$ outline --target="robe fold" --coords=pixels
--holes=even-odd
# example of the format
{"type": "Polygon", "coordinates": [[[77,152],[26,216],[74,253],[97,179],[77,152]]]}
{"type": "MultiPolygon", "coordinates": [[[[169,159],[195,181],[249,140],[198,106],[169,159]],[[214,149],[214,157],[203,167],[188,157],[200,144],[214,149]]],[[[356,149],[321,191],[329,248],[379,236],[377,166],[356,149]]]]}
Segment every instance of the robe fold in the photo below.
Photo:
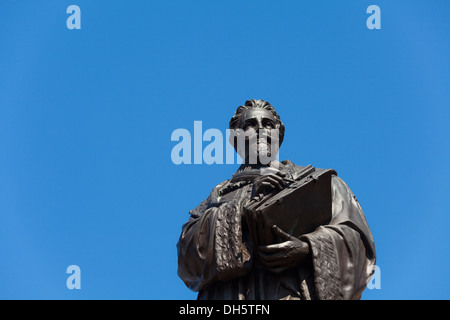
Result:
{"type": "MultiPolygon", "coordinates": [[[[198,299],[228,299],[251,300],[299,299],[303,300],[316,299],[360,299],[363,291],[368,283],[373,272],[376,259],[374,241],[361,207],[349,187],[336,174],[331,177],[331,187],[332,204],[331,220],[328,224],[319,226],[311,233],[304,234],[299,237],[310,245],[310,255],[308,259],[297,266],[279,274],[271,273],[262,267],[254,256],[254,246],[244,219],[243,207],[251,197],[252,183],[243,181],[234,184],[228,180],[215,187],[207,199],[196,208],[190,211],[190,217],[184,225],[177,245],[178,257],[178,275],[191,290],[198,291],[198,299]]],[[[304,168],[287,160],[279,163],[279,169],[290,177],[304,168]]]]}

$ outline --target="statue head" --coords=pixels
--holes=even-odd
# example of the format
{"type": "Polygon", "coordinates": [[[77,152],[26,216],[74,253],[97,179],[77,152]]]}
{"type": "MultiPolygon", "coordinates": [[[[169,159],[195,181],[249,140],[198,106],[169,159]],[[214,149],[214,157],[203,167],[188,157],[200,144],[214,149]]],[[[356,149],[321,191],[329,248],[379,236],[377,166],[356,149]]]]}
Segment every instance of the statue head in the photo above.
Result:
{"type": "Polygon", "coordinates": [[[245,162],[252,163],[252,157],[258,163],[262,162],[260,158],[264,157],[274,159],[284,138],[285,128],[273,106],[269,102],[262,100],[253,100],[247,100],[243,106],[239,106],[229,123],[229,128],[231,129],[230,142],[234,148],[245,162]],[[244,142],[240,144],[239,141],[244,142]]]}

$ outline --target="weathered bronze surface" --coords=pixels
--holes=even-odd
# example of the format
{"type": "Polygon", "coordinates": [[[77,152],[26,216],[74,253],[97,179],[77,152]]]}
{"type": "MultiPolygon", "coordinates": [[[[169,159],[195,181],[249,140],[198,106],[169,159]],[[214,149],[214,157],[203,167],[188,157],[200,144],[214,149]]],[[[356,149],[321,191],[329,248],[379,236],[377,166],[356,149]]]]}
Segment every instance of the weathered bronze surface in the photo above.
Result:
{"type": "Polygon", "coordinates": [[[374,241],[360,205],[350,189],[333,169],[320,169],[309,166],[298,166],[287,160],[280,162],[273,160],[266,164],[259,160],[262,154],[270,156],[276,154],[278,146],[271,150],[273,141],[283,142],[285,128],[275,110],[268,102],[261,100],[250,100],[237,109],[230,122],[230,129],[241,129],[257,139],[246,139],[245,148],[236,148],[236,141],[230,141],[245,161],[230,180],[225,181],[215,187],[207,199],[190,212],[190,218],[183,226],[178,245],[178,274],[187,286],[198,293],[199,299],[360,299],[373,271],[376,259],[374,241]],[[279,133],[278,139],[271,138],[270,131],[279,133]],[[252,153],[257,155],[255,164],[250,160],[252,153]],[[269,139],[261,139],[261,135],[266,135],[269,139]]]}

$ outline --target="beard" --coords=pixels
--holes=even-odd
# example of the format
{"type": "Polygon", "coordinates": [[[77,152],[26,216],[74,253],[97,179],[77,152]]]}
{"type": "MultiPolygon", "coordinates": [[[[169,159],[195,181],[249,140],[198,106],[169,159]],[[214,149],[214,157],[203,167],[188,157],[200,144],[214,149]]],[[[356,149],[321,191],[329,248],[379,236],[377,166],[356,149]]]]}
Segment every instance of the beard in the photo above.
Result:
{"type": "Polygon", "coordinates": [[[258,156],[262,157],[266,157],[271,156],[271,144],[267,141],[265,139],[259,140],[257,140],[257,144],[256,147],[258,152],[258,156]]]}
{"type": "Polygon", "coordinates": [[[262,130],[258,133],[254,132],[251,134],[246,133],[244,138],[240,144],[239,140],[230,141],[234,146],[237,152],[242,159],[248,164],[261,164],[265,165],[274,160],[275,160],[279,150],[279,137],[278,130],[276,129],[274,130],[262,130]],[[271,134],[274,135],[272,140],[271,134]]]}
{"type": "Polygon", "coordinates": [[[252,141],[250,140],[248,145],[247,152],[247,157],[249,164],[261,164],[265,165],[274,160],[279,148],[274,148],[271,142],[271,138],[259,138],[252,141]]]}

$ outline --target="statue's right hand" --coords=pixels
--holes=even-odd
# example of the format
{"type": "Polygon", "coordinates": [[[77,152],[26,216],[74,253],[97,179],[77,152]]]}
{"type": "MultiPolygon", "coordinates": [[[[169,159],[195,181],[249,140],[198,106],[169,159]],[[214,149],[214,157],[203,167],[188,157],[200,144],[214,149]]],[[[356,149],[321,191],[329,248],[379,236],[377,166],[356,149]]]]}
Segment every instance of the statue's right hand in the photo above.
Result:
{"type": "Polygon", "coordinates": [[[255,179],[253,183],[252,196],[253,197],[257,196],[263,193],[271,190],[276,188],[280,189],[280,190],[284,188],[284,186],[286,183],[284,179],[283,178],[285,174],[280,171],[279,171],[275,174],[262,175],[255,179]]]}

